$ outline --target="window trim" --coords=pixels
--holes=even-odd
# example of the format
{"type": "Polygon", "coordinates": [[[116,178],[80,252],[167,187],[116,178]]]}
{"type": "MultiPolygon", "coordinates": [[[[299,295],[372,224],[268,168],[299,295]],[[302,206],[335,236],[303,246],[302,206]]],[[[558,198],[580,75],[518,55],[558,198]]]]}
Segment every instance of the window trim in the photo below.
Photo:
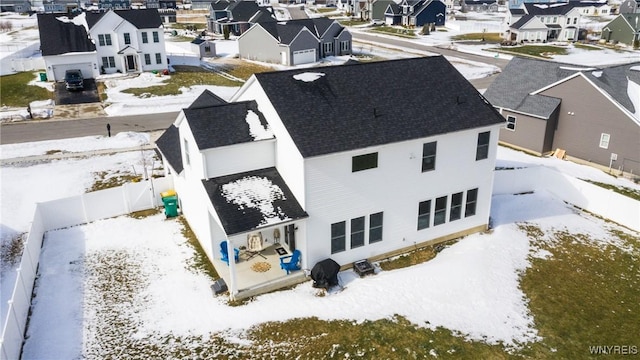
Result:
{"type": "Polygon", "coordinates": [[[131,43],[131,38],[130,33],[125,33],[123,34],[124,40],[124,44],[126,45],[130,45],[131,43]]]}
{"type": "Polygon", "coordinates": [[[348,51],[350,50],[350,46],[349,45],[350,41],[346,40],[348,41],[341,41],[340,44],[340,50],[343,51],[348,51]]]}
{"type": "Polygon", "coordinates": [[[186,165],[191,165],[190,160],[189,143],[187,139],[185,137],[183,140],[184,151],[185,157],[185,161],[186,165]]]}
{"type": "Polygon", "coordinates": [[[599,143],[599,147],[604,149],[608,149],[610,144],[611,138],[610,134],[606,133],[601,133],[600,141],[599,143]]]}
{"type": "Polygon", "coordinates": [[[329,53],[333,53],[333,42],[326,42],[324,43],[323,44],[323,50],[325,54],[329,53]]]}
{"type": "Polygon", "coordinates": [[[478,188],[476,188],[474,189],[467,190],[466,194],[465,205],[465,218],[468,217],[476,215],[477,207],[478,188]],[[471,194],[473,194],[473,197],[470,197],[471,194]]]}
{"type": "Polygon", "coordinates": [[[433,221],[433,225],[435,226],[447,223],[447,210],[449,201],[448,200],[448,195],[447,195],[436,198],[435,200],[433,221]],[[441,215],[442,219],[439,219],[439,215],[441,215]],[[441,206],[440,208],[437,206],[441,206]]]}
{"type": "Polygon", "coordinates": [[[162,64],[162,54],[160,53],[155,53],[156,63],[157,64],[162,64]]]}
{"type": "Polygon", "coordinates": [[[152,32],[153,38],[153,42],[155,43],[159,43],[159,35],[158,31],[154,31],[152,32]]]}
{"type": "Polygon", "coordinates": [[[145,65],[151,65],[151,59],[150,54],[146,53],[145,52],[144,57],[145,65]]]}
{"type": "Polygon", "coordinates": [[[148,44],[148,36],[147,32],[142,32],[141,35],[142,39],[142,43],[146,44],[147,42],[148,44]]]}
{"type": "Polygon", "coordinates": [[[352,157],[352,173],[377,168],[378,166],[378,152],[374,152],[372,153],[357,155],[352,157]]]}
{"type": "Polygon", "coordinates": [[[510,131],[515,131],[516,129],[516,117],[512,115],[508,115],[507,118],[506,129],[510,131]]]}
{"type": "Polygon", "coordinates": [[[340,222],[334,223],[331,224],[331,254],[342,252],[346,250],[346,224],[345,220],[340,222]],[[334,229],[338,227],[338,226],[342,226],[341,233],[334,233],[334,229]],[[343,248],[334,247],[337,243],[339,240],[343,248]]]}
{"type": "Polygon", "coordinates": [[[422,165],[422,172],[432,171],[436,169],[437,149],[437,140],[432,142],[426,143],[423,144],[422,165]],[[433,152],[427,153],[427,150],[432,150],[427,148],[429,146],[433,146],[433,152]],[[430,163],[429,160],[433,160],[430,163]]]}
{"type": "Polygon", "coordinates": [[[366,227],[365,220],[365,215],[360,217],[354,218],[350,220],[350,248],[352,249],[364,246],[365,244],[365,231],[366,227]],[[361,227],[356,227],[358,221],[361,221],[361,227]],[[358,243],[354,243],[354,240],[358,240],[358,243]]]}
{"type": "Polygon", "coordinates": [[[369,244],[380,242],[383,240],[384,219],[384,215],[382,211],[377,213],[371,214],[369,216],[369,244]],[[379,225],[375,224],[375,226],[373,220],[374,216],[378,216],[379,215],[380,216],[380,220],[379,225]],[[379,230],[380,233],[379,238],[373,236],[374,232],[379,230]]]}
{"type": "Polygon", "coordinates": [[[489,154],[489,147],[491,135],[491,131],[488,131],[484,132],[478,133],[477,140],[476,157],[476,161],[481,160],[487,159],[489,154]],[[481,139],[482,141],[484,139],[484,135],[487,135],[486,139],[486,143],[481,143],[481,139]]]}
{"type": "Polygon", "coordinates": [[[463,192],[459,192],[451,195],[450,207],[449,214],[449,222],[453,221],[458,220],[462,218],[462,208],[463,192]]]}
{"type": "Polygon", "coordinates": [[[419,202],[418,207],[418,217],[417,230],[421,230],[429,228],[431,226],[432,200],[430,199],[423,201],[419,202]],[[421,219],[426,219],[426,225],[423,220],[421,227],[421,219]],[[423,213],[422,210],[427,210],[423,213]],[[421,206],[424,204],[426,206],[421,206]]]}
{"type": "Polygon", "coordinates": [[[103,56],[102,58],[101,56],[102,66],[102,67],[106,69],[109,68],[116,68],[115,59],[115,57],[113,56],[103,56]]]}

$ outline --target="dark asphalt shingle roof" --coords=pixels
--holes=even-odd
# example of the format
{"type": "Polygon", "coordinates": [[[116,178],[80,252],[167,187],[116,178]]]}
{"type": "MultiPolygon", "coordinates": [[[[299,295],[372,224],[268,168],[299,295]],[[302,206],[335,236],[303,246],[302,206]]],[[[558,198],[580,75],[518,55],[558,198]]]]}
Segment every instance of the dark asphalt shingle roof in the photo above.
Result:
{"type": "Polygon", "coordinates": [[[204,90],[188,108],[191,109],[203,108],[220,105],[226,104],[228,102],[208,90],[204,90]]]}
{"type": "Polygon", "coordinates": [[[496,111],[458,71],[442,56],[405,59],[346,66],[324,67],[320,69],[305,69],[255,74],[256,78],[277,112],[303,157],[308,157],[427,137],[501,123],[505,121],[496,111]],[[325,74],[314,81],[308,82],[294,79],[294,75],[315,72],[325,74]]]}
{"type": "Polygon", "coordinates": [[[640,85],[640,71],[631,70],[632,67],[640,67],[640,62],[597,69],[553,62],[548,61],[514,57],[484,93],[485,98],[496,106],[540,116],[547,117],[557,105],[559,101],[554,101],[540,95],[529,95],[532,93],[581,71],[585,76],[617,102],[632,113],[636,112],[627,92],[627,79],[640,85]]]}
{"type": "Polygon", "coordinates": [[[564,2],[559,2],[557,3],[524,3],[525,8],[527,13],[531,15],[563,15],[567,13],[575,7],[575,4],[572,4],[564,2]]]}
{"type": "Polygon", "coordinates": [[[274,167],[203,180],[203,185],[227,235],[233,235],[251,231],[267,225],[297,220],[308,217],[278,171],[274,167]],[[260,202],[266,200],[258,197],[263,193],[254,185],[247,188],[246,196],[254,200],[253,206],[249,205],[241,205],[230,200],[228,194],[225,190],[225,185],[242,183],[243,181],[252,182],[258,182],[263,185],[272,184],[275,189],[279,189],[278,196],[273,196],[272,201],[260,202]],[[264,212],[265,207],[260,208],[260,205],[269,204],[273,207],[268,213],[264,212]]]}
{"type": "Polygon", "coordinates": [[[255,139],[251,135],[247,117],[251,111],[258,116],[263,127],[267,127],[267,122],[264,116],[259,110],[255,101],[244,101],[200,108],[191,108],[183,109],[184,114],[189,124],[198,147],[201,150],[242,143],[252,142],[255,139]]]}
{"type": "Polygon", "coordinates": [[[242,1],[232,2],[227,9],[227,10],[231,12],[233,21],[244,21],[248,22],[251,17],[259,11],[259,7],[255,1],[246,1],[242,1]]]}
{"type": "Polygon", "coordinates": [[[285,22],[274,22],[260,23],[261,26],[270,34],[282,44],[290,44],[303,29],[305,28],[318,38],[320,38],[335,21],[331,19],[322,17],[322,18],[292,20],[285,22]]]}
{"type": "Polygon", "coordinates": [[[531,16],[533,15],[524,15],[517,21],[510,26],[511,28],[518,29],[525,25],[526,24],[535,17],[531,16]]]}
{"type": "Polygon", "coordinates": [[[172,124],[156,141],[156,145],[158,149],[166,159],[176,173],[181,173],[184,167],[183,166],[179,134],[179,129],[172,124]]]}
{"type": "MultiPolygon", "coordinates": [[[[131,10],[109,10],[126,20],[139,29],[144,29],[159,28],[163,23],[158,13],[157,9],[133,9],[131,10]]],[[[108,12],[87,12],[86,17],[87,23],[90,29],[108,12]]]]}
{"type": "Polygon", "coordinates": [[[63,16],[59,14],[37,14],[40,42],[40,47],[43,56],[57,55],[75,52],[91,52],[96,50],[95,44],[89,38],[85,27],[81,25],[75,25],[74,23],[61,21],[56,18],[63,16]]]}

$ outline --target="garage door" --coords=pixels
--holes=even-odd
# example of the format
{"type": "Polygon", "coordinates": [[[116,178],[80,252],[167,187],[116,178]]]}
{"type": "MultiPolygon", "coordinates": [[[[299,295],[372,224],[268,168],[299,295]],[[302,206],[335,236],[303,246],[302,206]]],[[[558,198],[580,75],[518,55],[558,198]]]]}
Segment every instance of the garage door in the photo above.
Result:
{"type": "Polygon", "coordinates": [[[316,61],[316,50],[314,49],[310,49],[308,50],[294,51],[293,54],[293,64],[291,65],[297,65],[301,64],[312,63],[316,61]]]}
{"type": "Polygon", "coordinates": [[[84,78],[93,78],[92,63],[78,63],[74,64],[65,64],[55,65],[52,67],[54,75],[56,81],[60,81],[64,80],[64,77],[66,70],[75,69],[79,69],[82,71],[84,78]]]}

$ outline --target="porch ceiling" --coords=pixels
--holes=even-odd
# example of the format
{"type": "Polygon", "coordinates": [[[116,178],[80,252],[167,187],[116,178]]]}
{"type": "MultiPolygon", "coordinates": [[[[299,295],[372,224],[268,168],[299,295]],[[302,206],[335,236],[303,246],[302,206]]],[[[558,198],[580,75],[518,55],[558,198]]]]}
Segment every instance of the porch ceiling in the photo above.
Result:
{"type": "Polygon", "coordinates": [[[275,167],[252,171],[203,180],[203,184],[215,211],[220,219],[225,232],[228,236],[248,232],[256,229],[281,223],[293,221],[308,217],[279,173],[275,167]]]}

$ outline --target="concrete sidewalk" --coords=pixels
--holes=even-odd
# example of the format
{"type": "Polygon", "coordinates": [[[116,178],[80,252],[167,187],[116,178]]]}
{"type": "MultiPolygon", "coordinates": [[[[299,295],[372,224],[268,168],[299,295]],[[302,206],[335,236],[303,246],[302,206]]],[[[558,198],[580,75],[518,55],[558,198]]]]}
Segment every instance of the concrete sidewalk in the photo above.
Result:
{"type": "Polygon", "coordinates": [[[104,117],[108,116],[103,107],[101,103],[87,103],[85,104],[63,105],[55,105],[53,113],[53,117],[49,120],[67,120],[83,118],[87,118],[104,117]]]}

